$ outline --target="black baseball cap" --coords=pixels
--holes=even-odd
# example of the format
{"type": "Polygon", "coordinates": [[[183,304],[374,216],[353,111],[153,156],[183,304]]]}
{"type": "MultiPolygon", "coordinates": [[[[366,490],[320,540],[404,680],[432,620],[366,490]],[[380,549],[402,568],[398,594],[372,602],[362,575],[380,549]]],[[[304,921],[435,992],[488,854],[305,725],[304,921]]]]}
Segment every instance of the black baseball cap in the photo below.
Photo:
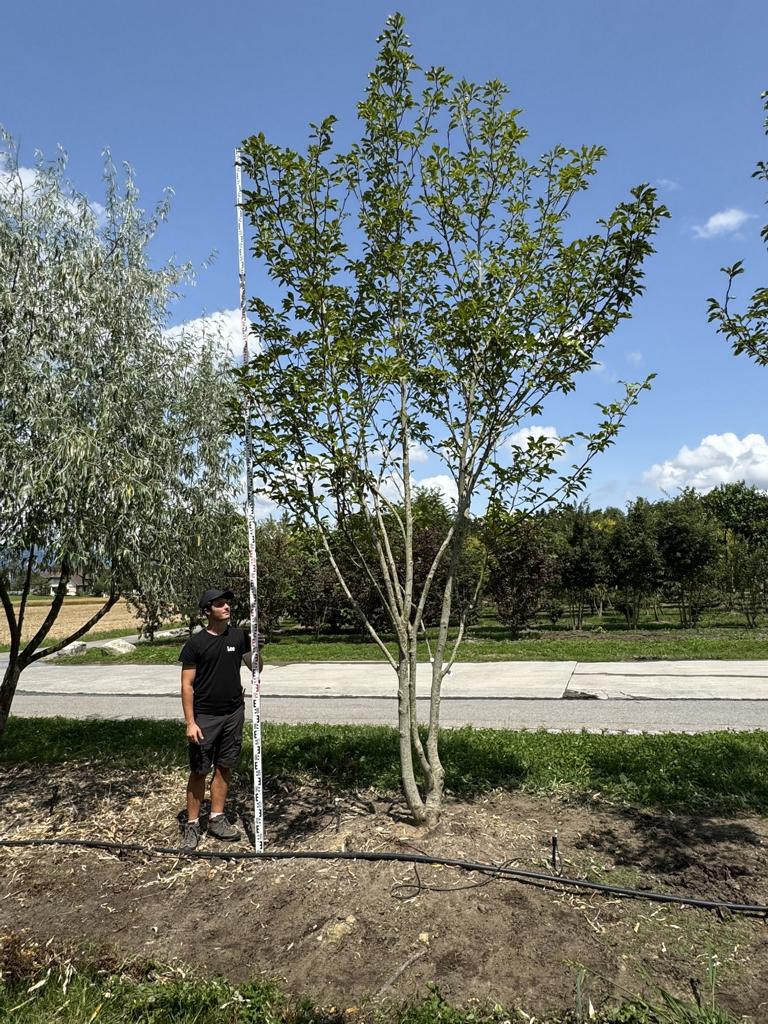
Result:
{"type": "Polygon", "coordinates": [[[233,601],[235,596],[233,591],[228,589],[209,589],[202,594],[199,601],[199,608],[203,610],[217,600],[223,597],[233,601]]]}

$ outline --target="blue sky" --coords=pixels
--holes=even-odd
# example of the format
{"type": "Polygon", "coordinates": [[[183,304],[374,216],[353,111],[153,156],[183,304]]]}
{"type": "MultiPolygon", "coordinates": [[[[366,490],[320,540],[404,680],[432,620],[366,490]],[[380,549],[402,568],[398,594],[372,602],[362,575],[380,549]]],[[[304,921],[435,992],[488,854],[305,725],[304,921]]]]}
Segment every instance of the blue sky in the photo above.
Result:
{"type": "MultiPolygon", "coordinates": [[[[659,374],[615,446],[596,463],[589,491],[593,505],[622,504],[639,493],[653,497],[689,482],[701,487],[741,477],[768,489],[768,371],[734,355],[706,322],[706,298],[724,290],[719,268],[743,256],[750,271],[739,283],[742,298],[768,277],[768,260],[758,232],[768,218],[765,189],[750,177],[757,159],[768,157],[759,93],[768,87],[768,4],[763,0],[580,0],[481,0],[471,5],[453,0],[400,1],[420,64],[443,64],[458,77],[504,80],[529,132],[528,153],[532,157],[555,144],[604,144],[609,151],[593,188],[578,209],[586,218],[608,212],[636,182],[653,181],[673,214],[657,238],[658,254],[647,264],[647,289],[632,319],[608,341],[602,369],[586,377],[575,402],[547,409],[541,424],[565,431],[590,424],[590,403],[616,394],[616,379],[659,374]]],[[[148,206],[169,185],[176,191],[171,218],[158,239],[156,254],[201,263],[213,249],[220,255],[172,312],[175,323],[237,306],[237,290],[232,158],[237,141],[258,130],[282,145],[302,145],[308,122],[335,113],[342,142],[354,133],[355,107],[376,52],[376,37],[393,5],[375,0],[285,0],[280,4],[134,1],[127,5],[41,0],[35,5],[12,5],[3,12],[4,50],[0,71],[0,121],[22,145],[22,163],[31,163],[35,148],[51,154],[59,143],[70,153],[70,176],[79,188],[99,200],[102,148],[131,163],[148,206]]],[[[263,277],[249,268],[249,292],[263,287],[263,277]]],[[[424,463],[422,478],[438,470],[424,463]]]]}

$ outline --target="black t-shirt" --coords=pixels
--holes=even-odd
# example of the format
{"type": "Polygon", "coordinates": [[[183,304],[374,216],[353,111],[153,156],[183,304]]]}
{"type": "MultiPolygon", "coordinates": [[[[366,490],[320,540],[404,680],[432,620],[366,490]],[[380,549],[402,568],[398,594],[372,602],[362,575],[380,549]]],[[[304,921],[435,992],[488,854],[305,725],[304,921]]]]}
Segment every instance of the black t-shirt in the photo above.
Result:
{"type": "Polygon", "coordinates": [[[195,714],[228,714],[236,710],[242,704],[242,693],[240,677],[241,658],[251,650],[250,640],[241,628],[230,626],[220,635],[215,635],[204,629],[190,637],[182,649],[179,660],[185,667],[196,667],[196,673],[193,685],[195,714]]]}

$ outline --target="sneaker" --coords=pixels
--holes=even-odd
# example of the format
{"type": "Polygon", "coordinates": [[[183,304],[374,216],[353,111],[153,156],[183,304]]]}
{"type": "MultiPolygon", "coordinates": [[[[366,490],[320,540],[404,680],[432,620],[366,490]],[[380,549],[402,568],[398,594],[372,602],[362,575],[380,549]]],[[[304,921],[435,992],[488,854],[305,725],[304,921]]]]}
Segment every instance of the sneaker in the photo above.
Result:
{"type": "Polygon", "coordinates": [[[185,822],[183,829],[183,835],[181,849],[187,851],[195,850],[198,845],[200,837],[200,827],[198,822],[185,822]]]}
{"type": "Polygon", "coordinates": [[[207,833],[221,840],[230,841],[239,840],[241,835],[237,828],[230,823],[224,814],[209,818],[207,829],[207,833]]]}

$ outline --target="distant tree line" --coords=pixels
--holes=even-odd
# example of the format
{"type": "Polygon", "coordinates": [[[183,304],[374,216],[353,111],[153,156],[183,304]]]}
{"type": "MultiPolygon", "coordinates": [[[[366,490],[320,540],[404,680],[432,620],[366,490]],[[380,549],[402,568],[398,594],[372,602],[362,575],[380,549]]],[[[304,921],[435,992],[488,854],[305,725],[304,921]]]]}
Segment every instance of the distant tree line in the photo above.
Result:
{"type": "Polygon", "coordinates": [[[485,516],[485,535],[490,557],[486,594],[494,601],[500,619],[514,632],[525,628],[542,612],[554,623],[566,615],[573,629],[581,629],[586,615],[601,615],[607,606],[623,614],[628,628],[637,628],[643,610],[659,618],[661,604],[677,606],[681,627],[695,627],[706,609],[720,608],[741,613],[748,627],[755,628],[766,609],[766,588],[768,584],[768,495],[743,483],[721,485],[704,496],[687,489],[674,498],[652,502],[639,498],[623,509],[592,510],[586,506],[567,507],[527,519],[497,510],[485,516]]]}
{"type": "MultiPolygon", "coordinates": [[[[623,510],[614,506],[595,511],[582,503],[532,515],[493,506],[473,521],[464,542],[457,581],[455,619],[465,612],[472,622],[481,604],[492,608],[511,633],[520,633],[543,616],[552,626],[565,618],[574,630],[582,629],[586,616],[601,616],[608,609],[623,615],[628,628],[637,628],[643,612],[659,619],[661,606],[675,606],[682,627],[696,627],[707,608],[741,613],[747,627],[756,628],[768,611],[768,494],[742,483],[721,485],[704,496],[687,489],[676,497],[652,502],[638,497],[623,510]]],[[[262,631],[268,635],[289,619],[317,635],[359,629],[359,617],[343,592],[316,530],[271,517],[257,524],[256,533],[259,562],[259,610],[262,631]]],[[[210,584],[231,586],[235,594],[233,618],[248,623],[248,578],[241,554],[247,545],[245,519],[231,507],[220,512],[215,544],[186,530],[190,540],[176,568],[173,593],[137,588],[130,598],[149,636],[164,622],[180,617],[191,627],[198,622],[197,597],[210,584]]],[[[385,614],[378,594],[381,583],[371,571],[372,558],[360,559],[370,541],[362,520],[356,545],[334,536],[332,550],[347,579],[353,579],[361,608],[370,621],[384,626],[385,614]]],[[[421,490],[414,501],[414,552],[416,577],[421,580],[432,563],[451,512],[439,491],[421,490]]],[[[436,626],[441,615],[438,586],[425,611],[425,626],[436,626]]],[[[20,565],[6,567],[11,586],[22,570],[20,565]]],[[[94,576],[87,589],[99,594],[104,583],[94,576]]],[[[40,592],[48,593],[47,581],[40,576],[40,592]]]]}
{"type": "MultiPolygon", "coordinates": [[[[662,605],[676,607],[681,627],[696,627],[707,608],[739,612],[749,628],[757,627],[768,608],[768,494],[742,483],[721,485],[704,496],[687,489],[676,497],[652,502],[639,497],[624,510],[612,507],[594,511],[585,505],[568,506],[530,516],[495,506],[473,521],[465,539],[458,578],[456,618],[463,612],[475,619],[481,602],[495,609],[500,621],[514,634],[530,627],[537,618],[544,615],[553,625],[565,617],[575,631],[583,627],[586,616],[601,616],[608,608],[623,615],[628,628],[637,628],[643,612],[659,619],[662,605]],[[479,577],[484,578],[479,600],[475,594],[479,577]]],[[[269,635],[287,618],[317,634],[359,628],[358,617],[344,595],[316,532],[279,519],[268,519],[257,526],[260,616],[263,630],[269,635]]],[[[417,578],[431,565],[450,511],[439,491],[420,491],[414,505],[414,547],[417,578]]],[[[378,581],[355,552],[365,548],[366,534],[362,522],[356,547],[336,538],[333,554],[349,579],[354,579],[364,613],[375,623],[383,620],[378,581]]],[[[237,594],[236,615],[247,620],[247,575],[233,560],[221,575],[237,594]]],[[[438,598],[426,606],[425,626],[437,625],[441,613],[438,598]]]]}

